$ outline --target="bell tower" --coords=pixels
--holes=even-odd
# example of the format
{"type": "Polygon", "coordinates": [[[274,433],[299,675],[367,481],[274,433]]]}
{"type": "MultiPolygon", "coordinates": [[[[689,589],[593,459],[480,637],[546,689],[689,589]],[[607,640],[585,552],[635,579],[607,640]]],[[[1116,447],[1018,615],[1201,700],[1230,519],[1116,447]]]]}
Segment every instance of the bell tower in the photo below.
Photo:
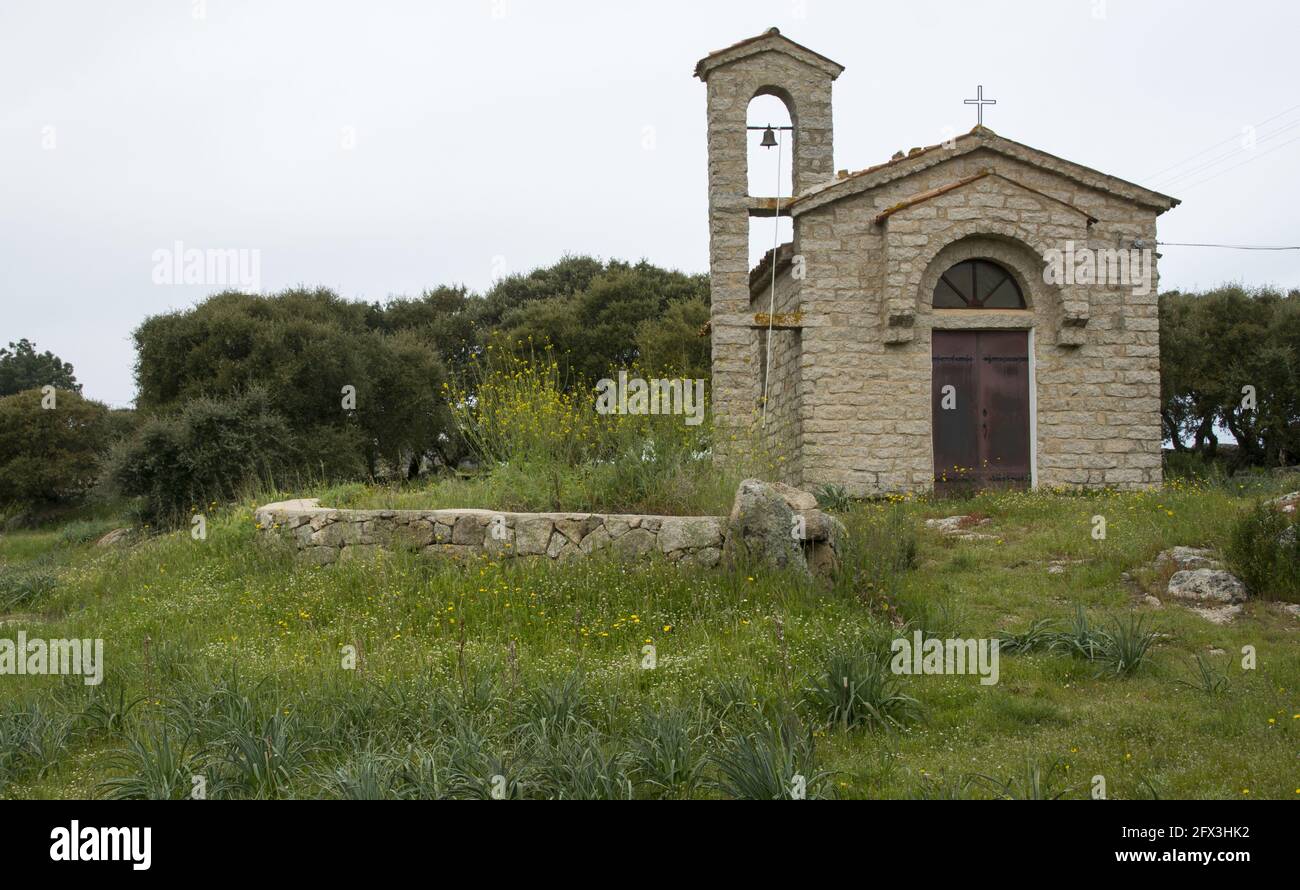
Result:
{"type": "MultiPolygon", "coordinates": [[[[712,356],[712,408],[719,427],[738,427],[747,424],[758,406],[759,391],[758,340],[749,311],[749,217],[774,215],[774,196],[748,195],[747,145],[747,113],[750,100],[759,95],[774,95],[786,105],[793,129],[792,172],[794,195],[834,178],[831,87],[844,67],[782,36],[775,27],[763,33],[706,56],[696,66],[695,73],[707,86],[712,356]]],[[[718,453],[727,454],[726,436],[718,436],[718,453]]]]}

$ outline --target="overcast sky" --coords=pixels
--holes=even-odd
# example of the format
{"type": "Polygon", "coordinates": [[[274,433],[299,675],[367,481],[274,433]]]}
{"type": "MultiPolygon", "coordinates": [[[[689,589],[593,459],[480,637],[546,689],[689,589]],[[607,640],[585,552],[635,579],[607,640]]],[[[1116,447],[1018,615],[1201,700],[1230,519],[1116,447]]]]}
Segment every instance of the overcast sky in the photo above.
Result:
{"type": "MultiPolygon", "coordinates": [[[[974,125],[974,109],[962,104],[980,83],[999,104],[986,110],[985,125],[1010,138],[1184,199],[1159,221],[1161,240],[1300,246],[1297,182],[1300,112],[1295,39],[1300,30],[1300,4],[1292,2],[1160,2],[1132,0],[833,2],[826,0],[646,3],[504,0],[429,2],[3,0],[0,26],[0,343],[27,337],[73,363],[88,396],[125,406],[134,398],[130,332],[145,316],[191,305],[218,287],[154,284],[155,250],[185,247],[259,250],[261,289],[322,284],[350,298],[380,300],[450,282],[484,290],[497,275],[551,263],[567,252],[649,261],[689,271],[707,271],[705,88],[691,73],[700,56],[771,27],[847,66],[834,87],[836,168],[858,169],[974,125]]],[[[1163,288],[1205,288],[1227,280],[1300,288],[1300,252],[1252,252],[1166,247],[1161,266],[1163,288]]]]}

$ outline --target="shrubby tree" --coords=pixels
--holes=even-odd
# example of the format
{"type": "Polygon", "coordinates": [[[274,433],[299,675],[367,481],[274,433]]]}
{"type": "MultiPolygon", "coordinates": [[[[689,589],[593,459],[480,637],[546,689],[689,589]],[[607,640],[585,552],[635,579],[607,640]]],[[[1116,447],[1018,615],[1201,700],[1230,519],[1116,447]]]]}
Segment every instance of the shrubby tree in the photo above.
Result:
{"type": "Polygon", "coordinates": [[[442,286],[425,292],[418,298],[396,298],[385,304],[377,317],[379,329],[388,334],[405,333],[431,348],[442,360],[450,372],[462,372],[479,339],[476,334],[481,322],[473,308],[483,302],[462,286],[442,286]]]}
{"type": "Polygon", "coordinates": [[[30,389],[37,389],[48,385],[60,389],[80,393],[83,387],[76,380],[72,365],[63,361],[49,351],[38,354],[34,343],[24,338],[16,342],[10,342],[7,348],[0,348],[0,396],[6,396],[30,389]]]}
{"type": "Polygon", "coordinates": [[[636,326],[636,346],[641,366],[653,373],[697,379],[708,379],[711,375],[711,339],[704,329],[710,318],[710,307],[706,301],[698,299],[679,299],[668,304],[667,308],[659,317],[644,320],[636,326]]]}
{"type": "Polygon", "coordinates": [[[568,386],[588,386],[617,367],[629,367],[648,356],[658,371],[678,370],[691,376],[707,376],[708,338],[699,336],[707,311],[707,279],[640,263],[607,262],[579,255],[523,275],[507,276],[480,297],[459,286],[445,286],[383,304],[346,301],[326,289],[292,289],[270,297],[223,291],[191,309],[150,317],[136,330],[138,407],[144,413],[173,412],[194,398],[228,399],[254,385],[265,389],[274,412],[284,420],[300,465],[315,477],[336,478],[411,473],[424,455],[453,465],[466,448],[446,402],[444,384],[452,374],[462,377],[469,361],[494,340],[507,344],[552,344],[568,386]],[[342,405],[344,386],[355,387],[355,409],[342,405]]]}
{"type": "Polygon", "coordinates": [[[494,284],[473,307],[475,322],[480,331],[480,343],[487,332],[502,327],[506,315],[535,301],[569,298],[587,289],[593,280],[607,271],[608,267],[595,258],[584,256],[566,256],[550,267],[540,267],[528,273],[506,276],[494,284]]]}
{"type": "Polygon", "coordinates": [[[1202,294],[1167,293],[1160,297],[1162,394],[1162,417],[1165,436],[1177,451],[1194,451],[1212,459],[1219,446],[1218,430],[1226,429],[1238,443],[1230,466],[1291,464],[1300,461],[1300,291],[1283,295],[1269,289],[1249,290],[1233,285],[1202,294]]]}
{"type": "Polygon", "coordinates": [[[145,516],[155,521],[179,522],[192,510],[202,510],[209,502],[235,499],[249,487],[274,485],[288,469],[302,462],[295,452],[289,426],[275,409],[266,390],[255,387],[239,394],[223,397],[200,396],[186,401],[177,411],[154,414],[145,418],[132,437],[117,444],[107,462],[106,481],[118,494],[143,498],[145,516]]]}
{"type": "Polygon", "coordinates": [[[708,340],[698,335],[708,316],[708,286],[706,277],[665,270],[644,262],[633,265],[613,261],[574,292],[529,300],[502,314],[500,334],[505,343],[548,343],[554,347],[565,378],[575,385],[590,385],[615,369],[644,364],[643,346],[653,349],[653,364],[660,365],[681,358],[690,362],[690,368],[657,367],[653,370],[697,377],[707,377],[707,363],[697,361],[700,354],[708,355],[708,340]],[[702,319],[692,330],[687,319],[702,319]],[[681,340],[670,346],[669,338],[681,340]]]}
{"type": "Polygon", "coordinates": [[[343,300],[327,290],[290,290],[272,297],[226,292],[214,296],[190,310],[149,318],[136,330],[138,407],[147,412],[170,411],[198,398],[229,399],[253,385],[264,389],[272,409],[287,426],[289,441],[305,468],[328,479],[378,473],[382,460],[395,469],[405,455],[423,451],[449,423],[441,404],[445,369],[437,351],[436,308],[405,303],[394,316],[410,325],[409,329],[386,318],[383,307],[343,300]],[[354,403],[344,399],[354,393],[354,403]]]}
{"type": "Polygon", "coordinates": [[[102,450],[111,437],[110,411],[104,404],[85,399],[75,391],[55,390],[51,408],[42,389],[29,389],[0,399],[0,504],[36,505],[76,498],[89,490],[97,476],[102,450]]]}

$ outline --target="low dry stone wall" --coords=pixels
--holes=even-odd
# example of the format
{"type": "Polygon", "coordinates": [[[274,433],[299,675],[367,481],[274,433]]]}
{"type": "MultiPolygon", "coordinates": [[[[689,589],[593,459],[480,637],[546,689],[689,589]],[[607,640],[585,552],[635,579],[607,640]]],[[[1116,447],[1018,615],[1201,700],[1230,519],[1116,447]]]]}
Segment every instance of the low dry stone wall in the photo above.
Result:
{"type": "Polygon", "coordinates": [[[476,509],[432,510],[345,510],[322,507],[315,498],[267,504],[255,513],[262,534],[287,536],[293,541],[303,562],[321,565],[372,555],[382,549],[416,550],[428,555],[465,559],[480,557],[565,561],[601,552],[626,561],[657,555],[675,563],[712,567],[722,562],[734,566],[763,565],[821,575],[835,571],[846,532],[841,522],[818,509],[815,496],[782,484],[749,479],[740,484],[729,517],[575,513],[515,513],[476,509]]]}
{"type": "Polygon", "coordinates": [[[722,517],[573,513],[514,513],[475,509],[429,510],[356,510],[321,507],[315,498],[267,504],[255,513],[260,532],[291,537],[302,560],[314,564],[330,564],[340,560],[371,556],[380,549],[412,549],[433,556],[467,559],[479,557],[549,559],[560,563],[601,551],[630,560],[657,554],[670,561],[712,567],[721,560],[726,523],[722,517]]]}

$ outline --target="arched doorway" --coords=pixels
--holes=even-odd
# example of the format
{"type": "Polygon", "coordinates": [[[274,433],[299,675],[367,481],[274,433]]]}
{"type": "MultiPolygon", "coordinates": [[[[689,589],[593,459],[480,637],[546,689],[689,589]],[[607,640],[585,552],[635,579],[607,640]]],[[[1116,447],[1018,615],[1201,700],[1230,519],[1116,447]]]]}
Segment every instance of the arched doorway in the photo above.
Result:
{"type": "MultiPolygon", "coordinates": [[[[963,323],[932,330],[932,423],[935,487],[938,494],[956,494],[987,487],[1029,487],[1032,475],[1029,331],[1025,329],[979,327],[979,319],[972,315],[970,327],[963,323]]],[[[938,311],[963,313],[972,310],[1024,310],[1027,303],[1014,277],[1001,265],[985,259],[970,259],[954,264],[940,276],[933,294],[933,307],[938,311]]]]}

